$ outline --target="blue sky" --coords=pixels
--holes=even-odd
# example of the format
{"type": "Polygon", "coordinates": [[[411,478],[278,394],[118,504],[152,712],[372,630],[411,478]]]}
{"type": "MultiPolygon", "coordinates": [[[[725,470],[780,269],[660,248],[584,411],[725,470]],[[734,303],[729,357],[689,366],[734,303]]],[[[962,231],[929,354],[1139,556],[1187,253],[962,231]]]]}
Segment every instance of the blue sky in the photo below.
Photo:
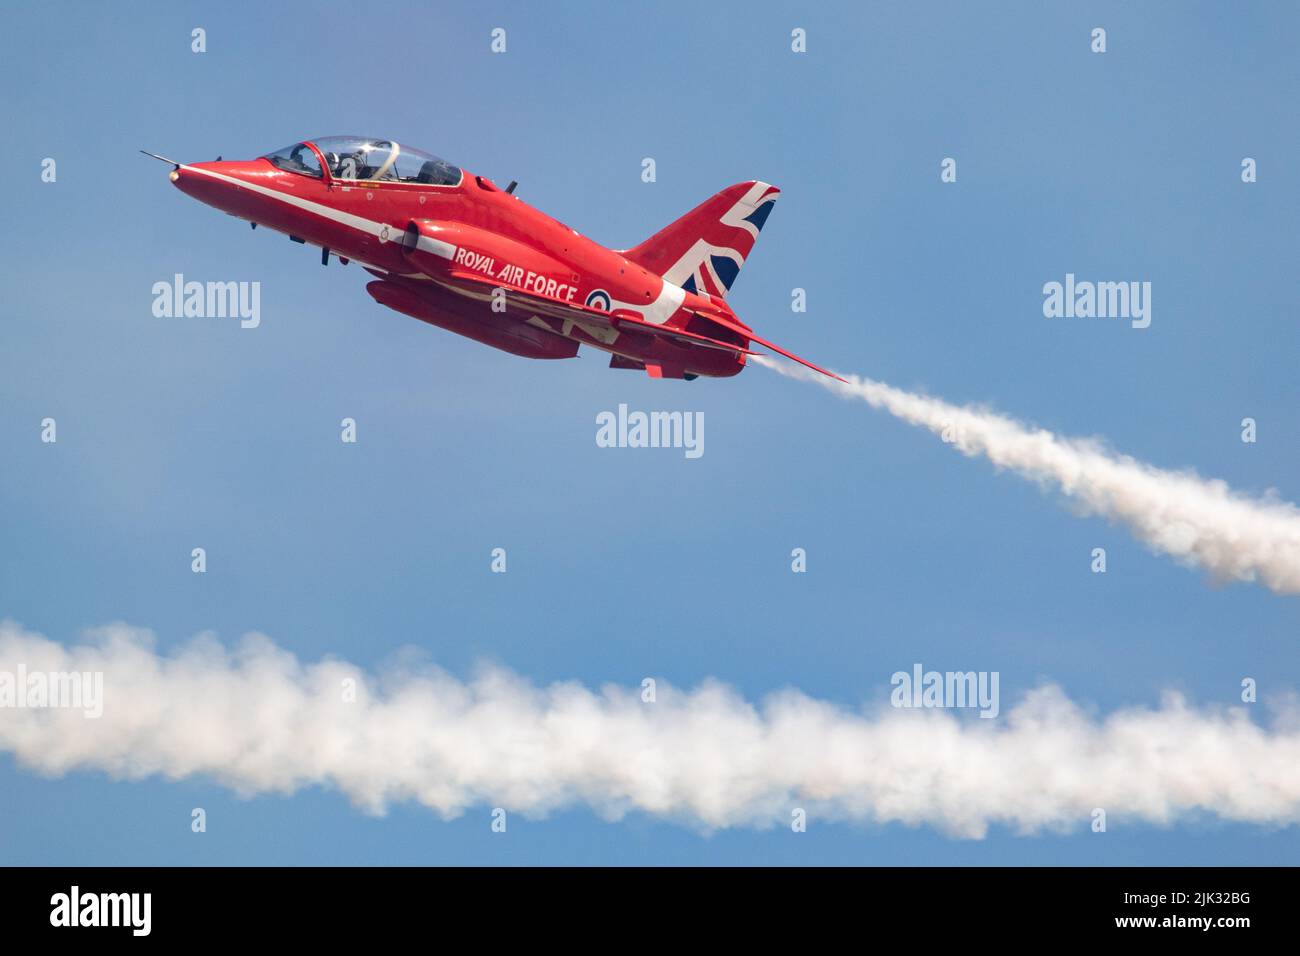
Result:
{"type": "MultiPolygon", "coordinates": [[[[599,353],[560,363],[526,362],[380,308],[364,291],[366,275],[186,199],[139,147],[186,161],[255,156],[308,136],[354,132],[394,137],[486,175],[599,242],[631,246],[730,182],[759,177],[784,191],[728,301],[755,329],[812,360],[960,402],[982,402],[1067,435],[1101,435],[1134,457],[1300,501],[1296,304],[1300,72],[1293,51],[1300,15],[1293,4],[940,4],[840,5],[386,4],[378,17],[348,5],[153,5],[46,4],[12,11],[0,42],[11,149],[0,317],[0,615],[69,644],[86,628],[118,620],[153,629],[166,649],[208,630],[229,641],[258,630],[309,661],[331,654],[372,667],[410,644],[458,675],[495,660],[535,679],[635,684],[650,673],[687,686],[714,675],[753,699],[788,685],[847,706],[888,697],[890,674],[913,665],[1000,671],[1004,702],[1049,679],[1103,712],[1180,688],[1198,703],[1235,703],[1243,675],[1259,679],[1262,702],[1300,685],[1297,602],[1252,585],[1215,586],[1098,518],[1078,518],[1052,495],[882,415],[756,368],[728,381],[664,382],[608,368],[599,353]],[[1044,319],[1041,286],[1066,275],[1153,282],[1152,326],[1044,319]],[[706,455],[597,448],[594,416],[623,403],[705,413],[706,455]],[[151,285],[179,271],[192,278],[261,281],[262,323],[153,318],[151,285]],[[491,575],[488,554],[507,547],[509,574],[491,575]],[[58,445],[38,442],[43,417],[58,419],[58,445]],[[338,442],[342,417],[358,420],[359,443],[338,442]],[[808,550],[808,574],[789,573],[791,548],[808,550]],[[1108,574],[1089,573],[1090,550],[1107,548],[1108,574]],[[957,158],[958,183],[939,183],[940,160],[957,158]],[[190,573],[194,546],[208,549],[209,573],[190,573]],[[1107,29],[1108,53],[1089,52],[1094,26],[1107,29]],[[492,28],[507,29],[508,52],[489,52],[492,28]],[[790,312],[791,288],[807,289],[808,312],[790,312]],[[792,28],[807,29],[808,53],[790,52],[792,28]],[[1245,156],[1258,160],[1259,182],[1240,182],[1245,156]],[[1258,420],[1259,441],[1239,441],[1245,416],[1258,420]],[[207,29],[207,53],[190,52],[193,27],[207,29]],[[42,158],[57,159],[58,182],[41,182],[42,158]],[[642,158],[656,159],[657,182],[641,182],[642,158]]],[[[967,864],[1296,863],[1300,833],[1206,821],[1065,835],[956,840],[922,827],[813,824],[807,834],[742,830],[709,834],[642,816],[612,825],[579,808],[491,834],[485,807],[448,824],[414,805],[369,818],[330,790],[241,800],[206,780],[117,782],[95,772],[45,779],[0,756],[0,861],[19,863],[772,863],[967,864]],[[209,833],[190,834],[191,807],[208,809],[209,833]]]]}

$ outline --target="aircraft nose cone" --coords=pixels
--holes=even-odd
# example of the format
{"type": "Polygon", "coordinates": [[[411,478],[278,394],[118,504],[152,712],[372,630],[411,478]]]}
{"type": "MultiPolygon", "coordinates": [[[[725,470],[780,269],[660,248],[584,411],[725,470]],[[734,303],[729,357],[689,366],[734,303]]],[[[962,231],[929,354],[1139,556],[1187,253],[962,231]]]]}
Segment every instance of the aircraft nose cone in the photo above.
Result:
{"type": "Polygon", "coordinates": [[[250,162],[230,161],[214,161],[187,164],[172,172],[170,179],[176,187],[192,198],[237,216],[248,216],[250,208],[256,205],[257,199],[252,190],[243,187],[255,180],[256,165],[250,162]]]}
{"type": "Polygon", "coordinates": [[[204,203],[224,209],[229,194],[232,190],[229,184],[222,179],[212,175],[207,171],[218,172],[216,163],[195,163],[173,170],[168,177],[174,185],[185,194],[204,203]]]}
{"type": "Polygon", "coordinates": [[[193,190],[197,183],[196,181],[202,177],[190,170],[177,167],[168,173],[168,177],[171,183],[183,192],[193,196],[193,190]]]}

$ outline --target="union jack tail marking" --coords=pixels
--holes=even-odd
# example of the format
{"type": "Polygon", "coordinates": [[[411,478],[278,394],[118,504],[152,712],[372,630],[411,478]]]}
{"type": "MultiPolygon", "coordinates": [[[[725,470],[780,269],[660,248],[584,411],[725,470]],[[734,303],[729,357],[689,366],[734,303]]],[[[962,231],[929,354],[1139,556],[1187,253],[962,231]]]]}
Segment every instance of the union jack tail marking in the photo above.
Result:
{"type": "Polygon", "coordinates": [[[688,291],[703,293],[716,297],[725,297],[737,277],[780,193],[779,188],[763,182],[749,181],[728,187],[638,245],[624,252],[627,258],[688,291]]]}

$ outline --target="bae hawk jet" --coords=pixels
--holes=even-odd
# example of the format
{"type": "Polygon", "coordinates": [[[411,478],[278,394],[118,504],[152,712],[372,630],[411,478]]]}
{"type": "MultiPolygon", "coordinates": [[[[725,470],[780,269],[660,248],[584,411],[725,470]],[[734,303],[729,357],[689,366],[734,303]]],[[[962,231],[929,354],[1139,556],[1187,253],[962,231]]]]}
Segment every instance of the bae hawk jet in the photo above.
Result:
{"type": "Polygon", "coordinates": [[[737,375],[756,344],[823,373],[833,375],[756,335],[727,304],[726,297],[780,194],[775,186],[753,180],[728,187],[636,246],[619,251],[604,247],[522,201],[513,192],[425,152],[383,138],[329,137],[301,142],[253,160],[180,163],[147,153],[174,166],[169,178],[183,193],[230,214],[322,248],[321,263],[355,261],[374,277],[366,289],[377,302],[399,312],[519,356],[541,359],[574,358],[582,345],[609,353],[611,368],[643,370],[656,379],[737,375]]]}

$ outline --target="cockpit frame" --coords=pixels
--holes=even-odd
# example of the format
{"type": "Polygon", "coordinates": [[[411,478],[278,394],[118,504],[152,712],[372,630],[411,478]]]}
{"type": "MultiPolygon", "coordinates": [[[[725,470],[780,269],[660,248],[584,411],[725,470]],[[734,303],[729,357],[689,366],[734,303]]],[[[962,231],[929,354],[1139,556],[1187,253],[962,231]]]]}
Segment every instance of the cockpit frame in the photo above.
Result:
{"type": "Polygon", "coordinates": [[[416,189],[456,189],[464,182],[464,170],[437,157],[414,148],[404,147],[396,141],[370,137],[318,137],[263,155],[276,168],[322,180],[330,188],[379,188],[402,187],[416,189]],[[320,169],[320,176],[301,161],[301,150],[309,148],[320,169]],[[355,175],[342,175],[348,169],[355,175]]]}

